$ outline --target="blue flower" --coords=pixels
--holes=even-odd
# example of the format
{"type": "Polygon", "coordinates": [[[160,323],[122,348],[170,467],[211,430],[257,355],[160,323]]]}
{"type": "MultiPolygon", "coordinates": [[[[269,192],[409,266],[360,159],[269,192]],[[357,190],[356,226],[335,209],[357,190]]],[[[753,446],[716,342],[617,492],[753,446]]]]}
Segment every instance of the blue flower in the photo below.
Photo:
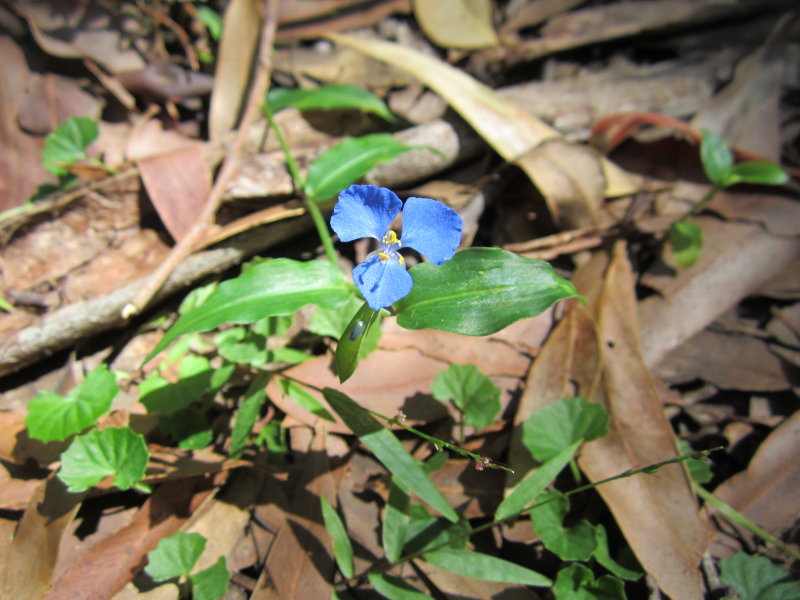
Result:
{"type": "Polygon", "coordinates": [[[331,226],[343,243],[368,236],[378,240],[382,247],[368,255],[367,259],[353,269],[353,281],[373,311],[388,307],[408,294],[414,282],[404,266],[404,258],[399,251],[401,247],[413,248],[425,256],[430,262],[439,265],[452,258],[461,240],[462,220],[458,213],[441,202],[428,198],[411,197],[407,199],[404,206],[399,198],[390,190],[370,185],[352,185],[339,194],[339,199],[331,218],[331,226]],[[403,208],[402,239],[398,239],[396,233],[388,228],[403,208]]]}

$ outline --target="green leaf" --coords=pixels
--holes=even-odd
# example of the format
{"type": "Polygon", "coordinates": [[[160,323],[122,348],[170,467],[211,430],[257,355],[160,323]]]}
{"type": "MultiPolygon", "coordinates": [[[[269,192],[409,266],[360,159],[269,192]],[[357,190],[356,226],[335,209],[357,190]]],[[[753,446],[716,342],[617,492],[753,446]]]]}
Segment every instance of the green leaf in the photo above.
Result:
{"type": "Polygon", "coordinates": [[[700,151],[701,161],[707,177],[711,183],[720,186],[724,186],[729,185],[727,181],[730,175],[733,164],[733,156],[728,147],[722,139],[711,131],[703,130],[700,151]]]}
{"type": "Polygon", "coordinates": [[[730,586],[735,587],[742,600],[795,600],[800,599],[800,589],[792,579],[791,574],[778,568],[768,558],[761,556],[752,556],[742,552],[737,552],[733,557],[720,559],[721,572],[720,577],[721,581],[730,586]]]}
{"type": "Polygon", "coordinates": [[[339,379],[342,384],[353,374],[358,363],[362,343],[367,337],[380,312],[372,310],[365,302],[361,307],[355,314],[342,333],[334,355],[339,379]]]}
{"type": "Polygon", "coordinates": [[[30,437],[44,442],[61,441],[97,423],[99,417],[109,410],[113,400],[119,390],[114,374],[109,372],[105,363],[101,365],[87,375],[83,382],[69,391],[65,397],[49,391],[41,391],[29,404],[25,421],[30,437]]]}
{"type": "Polygon", "coordinates": [[[211,37],[216,41],[220,40],[222,32],[222,18],[216,11],[206,6],[200,6],[196,7],[198,17],[208,31],[211,37]]]}
{"type": "Polygon", "coordinates": [[[537,461],[546,462],[556,456],[565,448],[580,440],[587,442],[603,437],[607,432],[610,418],[601,405],[590,402],[579,396],[560,399],[534,412],[523,425],[522,442],[537,461]]]}
{"type": "Polygon", "coordinates": [[[87,117],[69,117],[47,136],[42,153],[42,162],[44,169],[55,175],[64,175],[69,172],[63,165],[71,165],[86,156],[85,149],[98,137],[99,131],[98,124],[94,119],[87,117]]]}
{"type": "Polygon", "coordinates": [[[309,110],[332,110],[347,109],[358,110],[374,114],[390,122],[396,121],[395,117],[382,100],[371,92],[357,86],[346,84],[338,84],[320,87],[316,89],[288,89],[282,88],[270,90],[267,96],[267,104],[273,114],[285,108],[292,107],[302,111],[309,110]]]}
{"type": "Polygon", "coordinates": [[[227,592],[230,579],[230,573],[227,567],[225,556],[221,556],[213,565],[189,577],[192,583],[192,596],[193,600],[217,600],[223,597],[227,592]]]}
{"type": "Polygon", "coordinates": [[[550,579],[541,574],[519,565],[490,555],[472,551],[445,549],[424,554],[424,559],[442,569],[464,576],[495,582],[526,585],[541,587],[548,587],[553,583],[550,579]]]}
{"type": "Polygon", "coordinates": [[[669,233],[673,259],[676,265],[682,268],[686,268],[692,266],[696,262],[700,255],[703,244],[702,228],[696,223],[688,221],[680,220],[670,224],[669,233]]]}
{"type": "Polygon", "coordinates": [[[390,600],[429,600],[433,597],[419,591],[401,578],[389,575],[374,573],[369,573],[367,578],[376,591],[390,600]]]}
{"type": "Polygon", "coordinates": [[[432,516],[420,505],[412,504],[410,508],[410,518],[406,532],[404,546],[408,552],[413,554],[444,545],[449,549],[458,550],[464,550],[471,531],[468,521],[463,518],[454,523],[449,521],[442,517],[432,516]]]}
{"type": "Polygon", "coordinates": [[[144,570],[154,581],[159,582],[178,577],[188,577],[197,561],[205,548],[207,540],[204,536],[198,533],[190,533],[179,531],[170,536],[161,539],[156,548],[147,554],[148,563],[144,570]]]}
{"type": "Polygon", "coordinates": [[[567,497],[554,489],[539,496],[538,500],[542,501],[551,500],[530,510],[532,525],[546,547],[564,560],[576,560],[585,561],[592,555],[596,547],[596,541],[594,528],[588,521],[583,520],[573,527],[568,528],[563,525],[563,521],[569,510],[569,502],[567,497]]]}
{"type": "Polygon", "coordinates": [[[387,559],[391,562],[395,562],[400,558],[406,539],[406,534],[410,519],[409,513],[410,507],[410,498],[395,482],[391,482],[382,525],[382,543],[387,559]]]}
{"type": "Polygon", "coordinates": [[[373,166],[391,159],[414,148],[397,142],[389,133],[377,133],[355,138],[346,138],[320,155],[310,166],[307,173],[305,192],[308,197],[317,202],[322,202],[331,198],[350,185],[363,177],[373,166]]]}
{"type": "Polygon", "coordinates": [[[309,303],[324,306],[335,306],[345,301],[351,292],[342,273],[328,261],[316,261],[302,262],[282,258],[256,264],[236,278],[221,283],[204,304],[181,316],[147,357],[146,363],[178,337],[184,334],[211,330],[226,322],[240,324],[251,323],[268,316],[290,314],[309,303]]]}
{"type": "Polygon", "coordinates": [[[530,504],[563,469],[573,456],[582,442],[579,440],[566,447],[538,468],[528,473],[513,490],[499,505],[495,514],[495,519],[499,520],[507,518],[521,511],[530,504]]]}
{"type": "Polygon", "coordinates": [[[85,435],[76,437],[68,448],[61,456],[61,466],[58,477],[66,483],[70,492],[81,492],[89,489],[107,476],[114,475],[113,485],[122,490],[129,489],[144,477],[149,455],[143,436],[134,432],[128,427],[88,431],[85,435]]]}
{"type": "Polygon", "coordinates": [[[591,570],[584,565],[575,563],[559,571],[553,590],[556,600],[626,600],[624,589],[624,583],[620,580],[609,575],[605,575],[596,580],[591,570]]]}
{"type": "Polygon", "coordinates": [[[441,402],[452,400],[464,416],[464,422],[477,430],[481,430],[494,422],[501,408],[500,399],[501,390],[492,383],[491,379],[479,371],[475,365],[462,365],[454,364],[439,373],[431,386],[433,397],[441,402]]]}
{"type": "MultiPolygon", "coordinates": [[[[708,483],[713,478],[713,474],[707,461],[697,458],[688,458],[685,462],[690,475],[693,480],[698,483],[708,483]]],[[[688,454],[694,452],[694,450],[689,443],[684,440],[678,439],[678,446],[681,454],[688,454]]]]}
{"type": "Polygon", "coordinates": [[[269,360],[269,352],[266,347],[267,340],[264,336],[254,332],[245,327],[232,327],[221,332],[214,337],[214,342],[220,355],[228,361],[241,364],[248,364],[255,367],[264,366],[269,360]]]}
{"type": "MultiPolygon", "coordinates": [[[[347,326],[358,312],[365,304],[363,300],[355,296],[351,296],[345,304],[334,308],[317,308],[312,315],[308,330],[320,336],[327,336],[340,340],[347,326]]],[[[360,346],[358,352],[358,360],[365,358],[378,347],[381,335],[381,328],[377,326],[378,316],[375,322],[368,329],[360,331],[360,346]]]]}
{"type": "Polygon", "coordinates": [[[643,575],[642,571],[627,568],[616,561],[610,555],[606,530],[601,524],[594,525],[596,545],[593,555],[596,561],[615,576],[628,581],[635,581],[643,575]]]}
{"type": "Polygon", "coordinates": [[[159,430],[176,442],[180,448],[191,450],[197,450],[205,448],[210,445],[213,439],[213,432],[206,410],[199,410],[195,407],[188,408],[168,414],[161,414],[158,423],[159,430]]]}
{"type": "Polygon", "coordinates": [[[184,357],[179,366],[179,379],[174,384],[154,372],[140,383],[140,400],[150,413],[160,413],[168,415],[184,409],[213,389],[212,384],[216,371],[211,367],[207,358],[189,354],[184,357]]]}
{"type": "Polygon", "coordinates": [[[737,183],[744,183],[768,185],[782,185],[787,183],[789,179],[788,174],[775,164],[762,162],[743,162],[734,165],[731,170],[726,185],[731,185],[737,183]]]}
{"type": "Polygon", "coordinates": [[[426,474],[421,464],[412,457],[391,431],[385,428],[364,409],[343,393],[331,388],[324,388],[323,393],[326,400],[353,432],[375,455],[389,470],[404,489],[413,491],[422,500],[449,520],[454,522],[458,520],[458,516],[426,474]]]}
{"type": "Polygon", "coordinates": [[[340,517],[325,496],[321,496],[320,499],[323,518],[326,529],[332,540],[334,556],[341,572],[348,580],[354,576],[354,572],[353,549],[345,527],[340,517]]]}
{"type": "Polygon", "coordinates": [[[279,384],[284,394],[285,394],[301,407],[318,417],[334,423],[335,420],[321,403],[303,386],[289,379],[280,379],[279,384]]]}
{"type": "Polygon", "coordinates": [[[550,265],[543,261],[526,258],[498,248],[469,248],[459,252],[450,260],[439,266],[428,263],[419,264],[409,271],[414,281],[411,293],[395,304],[399,325],[408,329],[428,328],[468,335],[479,336],[492,334],[521,319],[538,315],[559,300],[578,296],[572,283],[556,275],[550,265]]]}
{"type": "Polygon", "coordinates": [[[253,427],[258,417],[261,406],[266,400],[265,389],[270,377],[270,373],[260,373],[247,389],[244,399],[240,405],[232,431],[229,452],[230,458],[239,458],[248,441],[253,427]]]}

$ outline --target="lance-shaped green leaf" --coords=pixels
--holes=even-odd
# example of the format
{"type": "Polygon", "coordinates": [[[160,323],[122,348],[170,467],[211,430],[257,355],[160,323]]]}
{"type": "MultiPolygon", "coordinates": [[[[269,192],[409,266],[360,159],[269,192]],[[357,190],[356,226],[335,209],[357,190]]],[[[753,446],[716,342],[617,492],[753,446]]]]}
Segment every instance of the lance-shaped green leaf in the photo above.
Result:
{"type": "Polygon", "coordinates": [[[396,121],[395,117],[381,99],[372,93],[362,88],[348,84],[336,84],[313,89],[291,89],[279,88],[270,90],[267,96],[267,104],[273,114],[285,108],[292,107],[302,110],[332,110],[347,109],[358,110],[374,114],[390,122],[396,121]]]}
{"type": "Polygon", "coordinates": [[[763,162],[744,162],[735,164],[731,169],[726,185],[731,185],[735,183],[746,183],[768,185],[782,185],[788,182],[788,174],[775,164],[763,162]]]}
{"type": "Polygon", "coordinates": [[[355,435],[361,440],[390,471],[404,489],[412,491],[422,500],[449,520],[454,522],[458,520],[458,516],[426,474],[421,464],[412,457],[390,430],[384,427],[363,408],[345,394],[331,388],[324,388],[323,393],[325,398],[355,435]]]}
{"type": "Polygon", "coordinates": [[[96,121],[88,117],[70,117],[62,123],[52,132],[47,136],[42,153],[43,168],[56,175],[65,175],[69,170],[62,165],[70,165],[86,156],[85,149],[98,137],[99,129],[96,121]]]}
{"type": "Polygon", "coordinates": [[[231,434],[229,454],[230,458],[240,458],[241,454],[247,443],[253,427],[257,420],[262,403],[266,401],[265,389],[270,378],[270,373],[260,373],[248,388],[237,413],[236,418],[231,434]]]}
{"type": "Polygon", "coordinates": [[[26,423],[30,437],[44,442],[59,441],[79,432],[96,423],[100,416],[110,409],[113,399],[119,390],[114,374],[109,371],[104,363],[87,375],[83,382],[74,388],[64,397],[49,391],[43,391],[30,402],[26,423]]]}
{"type": "Polygon", "coordinates": [[[720,186],[725,186],[729,177],[733,163],[733,156],[730,150],[723,140],[716,134],[708,130],[703,130],[700,151],[701,161],[707,177],[714,184],[720,186]]]}
{"type": "Polygon", "coordinates": [[[336,511],[325,496],[321,496],[320,499],[323,518],[326,529],[331,538],[333,546],[333,553],[340,570],[346,579],[353,578],[354,572],[353,549],[345,527],[341,519],[336,511]]]}
{"type": "Polygon", "coordinates": [[[546,587],[551,585],[552,581],[544,575],[509,561],[489,555],[473,551],[463,550],[444,549],[439,551],[424,553],[424,558],[429,562],[445,570],[464,576],[496,582],[546,587]]]}
{"type": "Polygon", "coordinates": [[[378,320],[379,312],[371,309],[365,302],[345,328],[339,340],[335,353],[335,361],[340,382],[346,381],[354,372],[361,354],[361,347],[373,325],[378,320]]]}
{"type": "Polygon", "coordinates": [[[376,573],[368,573],[368,579],[370,583],[378,593],[391,600],[430,600],[431,596],[421,592],[402,579],[394,576],[376,573]]]}
{"type": "Polygon", "coordinates": [[[345,301],[351,292],[341,271],[327,261],[313,261],[303,262],[282,258],[256,264],[235,278],[221,283],[203,304],[181,316],[147,357],[145,362],[150,360],[179,336],[189,333],[211,330],[224,323],[251,323],[268,316],[291,314],[305,305],[334,306],[345,301]]]}
{"type": "Polygon", "coordinates": [[[143,436],[134,432],[128,427],[93,430],[84,435],[76,437],[70,446],[61,456],[61,468],[58,475],[60,479],[66,483],[70,492],[81,492],[87,490],[108,476],[114,475],[113,484],[121,490],[129,489],[144,477],[149,455],[143,436]]]}
{"type": "Polygon", "coordinates": [[[451,259],[439,267],[430,263],[421,263],[410,270],[414,283],[410,293],[395,304],[399,325],[408,329],[428,328],[474,336],[490,335],[518,320],[540,314],[559,300],[579,296],[572,283],[556,275],[551,265],[541,260],[531,259],[497,248],[469,248],[459,252],[451,259]]]}
{"type": "Polygon", "coordinates": [[[494,516],[498,520],[505,519],[521,511],[530,504],[563,469],[573,456],[581,443],[581,439],[565,448],[546,462],[536,469],[528,473],[525,477],[499,505],[494,516]]]}
{"type": "Polygon", "coordinates": [[[374,166],[415,148],[399,143],[388,133],[377,133],[355,138],[346,138],[320,155],[309,168],[307,174],[305,192],[308,197],[318,202],[325,201],[360,179],[374,166]]]}

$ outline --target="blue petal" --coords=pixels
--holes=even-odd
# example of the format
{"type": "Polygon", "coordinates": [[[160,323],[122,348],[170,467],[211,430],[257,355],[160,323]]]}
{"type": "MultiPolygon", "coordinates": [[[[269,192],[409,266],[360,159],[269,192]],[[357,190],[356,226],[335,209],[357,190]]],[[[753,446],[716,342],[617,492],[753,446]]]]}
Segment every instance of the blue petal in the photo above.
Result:
{"type": "Polygon", "coordinates": [[[339,200],[334,209],[330,222],[333,229],[341,241],[346,242],[361,238],[370,237],[381,240],[393,220],[401,210],[402,202],[391,190],[370,185],[352,185],[339,193],[339,200]]]}
{"type": "Polygon", "coordinates": [[[452,258],[461,240],[462,220],[456,211],[442,203],[429,198],[412,197],[407,200],[403,209],[402,240],[403,247],[411,247],[418,251],[433,263],[439,265],[452,258]]]}
{"type": "Polygon", "coordinates": [[[412,287],[413,281],[405,266],[392,259],[381,261],[375,256],[356,266],[353,270],[353,281],[366,300],[371,309],[376,310],[389,306],[407,295],[412,287]]]}

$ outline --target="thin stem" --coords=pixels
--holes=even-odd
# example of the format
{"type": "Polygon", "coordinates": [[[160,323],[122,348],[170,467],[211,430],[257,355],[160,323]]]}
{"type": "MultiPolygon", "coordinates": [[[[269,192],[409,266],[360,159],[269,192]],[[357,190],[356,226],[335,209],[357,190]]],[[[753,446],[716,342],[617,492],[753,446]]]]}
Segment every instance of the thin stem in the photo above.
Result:
{"type": "Polygon", "coordinates": [[[724,186],[718,184],[714,184],[699,201],[690,207],[677,221],[684,221],[690,217],[695,215],[701,211],[714,197],[724,186]]]}
{"type": "MultiPolygon", "coordinates": [[[[403,557],[392,563],[384,564],[374,570],[369,568],[362,573],[354,576],[350,581],[356,581],[364,577],[368,572],[385,572],[402,563],[418,558],[424,554],[442,549],[457,541],[492,528],[502,523],[516,518],[527,512],[556,500],[559,496],[555,496],[535,503],[509,516],[480,525],[467,532],[443,542],[430,548],[424,548],[403,557]]],[[[636,469],[629,470],[611,477],[575,488],[562,494],[567,497],[621,479],[644,473],[650,474],[667,465],[684,461],[690,459],[699,459],[721,448],[715,448],[704,451],[696,451],[636,469]]]]}
{"type": "Polygon", "coordinates": [[[287,166],[291,174],[297,193],[303,197],[306,208],[316,228],[328,260],[338,268],[338,264],[332,240],[324,217],[317,203],[317,199],[308,195],[306,189],[306,183],[286,141],[267,104],[265,103],[263,109],[267,120],[285,156],[287,166]]]}
{"type": "Polygon", "coordinates": [[[708,504],[712,506],[730,521],[745,528],[755,535],[791,556],[795,559],[800,560],[800,554],[792,549],[777,538],[761,528],[742,514],[707,490],[697,484],[694,484],[695,492],[708,504]]]}

